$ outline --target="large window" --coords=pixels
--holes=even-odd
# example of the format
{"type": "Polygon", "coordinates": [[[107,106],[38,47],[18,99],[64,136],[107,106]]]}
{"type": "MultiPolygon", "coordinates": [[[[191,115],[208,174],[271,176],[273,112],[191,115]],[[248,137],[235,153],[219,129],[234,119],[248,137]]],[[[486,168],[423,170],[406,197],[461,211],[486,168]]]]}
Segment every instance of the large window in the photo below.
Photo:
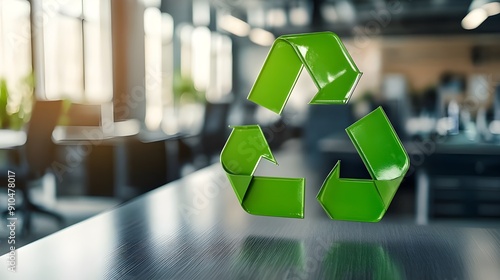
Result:
{"type": "Polygon", "coordinates": [[[110,0],[34,0],[35,21],[31,24],[35,27],[35,36],[40,36],[41,40],[37,40],[36,47],[41,55],[37,60],[41,64],[39,77],[44,81],[38,85],[43,85],[42,93],[46,99],[69,99],[75,102],[92,103],[106,102],[112,100],[112,74],[110,0]]]}
{"type": "Polygon", "coordinates": [[[18,128],[22,127],[23,123],[29,120],[32,102],[32,83],[31,74],[32,70],[31,53],[30,16],[30,7],[28,1],[14,0],[1,0],[0,3],[0,107],[0,128],[18,128]]]}
{"type": "Polygon", "coordinates": [[[173,101],[173,94],[172,90],[173,84],[173,19],[169,14],[163,13],[155,6],[145,8],[144,16],[145,70],[146,117],[145,122],[148,129],[155,130],[160,128],[162,120],[170,112],[165,112],[172,109],[173,101]]]}
{"type": "MultiPolygon", "coordinates": [[[[213,103],[228,102],[231,97],[232,83],[232,40],[226,35],[211,31],[208,27],[202,26],[180,25],[177,30],[180,41],[181,64],[180,67],[181,80],[192,82],[192,87],[185,86],[185,89],[189,89],[196,92],[197,95],[203,95],[202,99],[213,103]]],[[[189,133],[197,133],[201,128],[203,124],[204,108],[203,102],[189,102],[192,98],[190,92],[181,92],[179,98],[179,125],[181,130],[189,131],[189,133]]]]}
{"type": "Polygon", "coordinates": [[[5,79],[7,83],[11,97],[15,97],[16,93],[22,90],[23,83],[22,82],[31,72],[32,65],[31,60],[30,8],[29,2],[22,0],[0,0],[0,79],[5,79]]]}
{"type": "MultiPolygon", "coordinates": [[[[179,125],[167,119],[190,120],[194,111],[199,112],[198,120],[203,118],[203,110],[179,110],[180,103],[202,107],[204,101],[216,102],[227,101],[231,94],[232,84],[232,43],[228,36],[212,31],[207,26],[187,26],[177,29],[180,39],[181,68],[179,73],[174,74],[173,51],[174,24],[171,15],[159,12],[159,0],[125,1],[113,1],[113,14],[111,0],[0,0],[0,77],[5,77],[13,88],[22,78],[34,73],[36,83],[36,93],[38,98],[51,100],[66,99],[76,103],[104,103],[113,100],[113,56],[111,16],[124,11],[130,15],[118,19],[124,23],[114,26],[115,30],[124,30],[125,37],[140,41],[144,40],[144,48],[127,45],[128,49],[123,58],[134,62],[123,79],[129,85],[120,90],[129,96],[129,90],[144,90],[145,99],[136,101],[145,105],[145,123],[148,128],[154,130],[161,128],[170,131],[175,131],[179,125]],[[180,85],[181,90],[174,90],[174,78],[180,85]],[[134,13],[144,12],[141,19],[134,13]],[[144,77],[142,71],[135,71],[140,67],[144,67],[144,77]]],[[[184,126],[191,127],[191,122],[187,122],[184,126]]],[[[139,106],[133,110],[141,111],[139,106]]]]}

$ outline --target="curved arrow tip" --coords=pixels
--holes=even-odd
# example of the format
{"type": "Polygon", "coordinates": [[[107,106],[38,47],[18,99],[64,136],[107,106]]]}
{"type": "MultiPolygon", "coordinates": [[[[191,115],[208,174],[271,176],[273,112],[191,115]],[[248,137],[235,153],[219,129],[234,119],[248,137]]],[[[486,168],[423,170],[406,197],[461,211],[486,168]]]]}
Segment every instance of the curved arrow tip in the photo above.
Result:
{"type": "Polygon", "coordinates": [[[379,222],[385,212],[384,205],[373,180],[359,179],[340,179],[340,161],[338,161],[324,182],[316,198],[331,219],[352,221],[369,222],[379,222]]]}

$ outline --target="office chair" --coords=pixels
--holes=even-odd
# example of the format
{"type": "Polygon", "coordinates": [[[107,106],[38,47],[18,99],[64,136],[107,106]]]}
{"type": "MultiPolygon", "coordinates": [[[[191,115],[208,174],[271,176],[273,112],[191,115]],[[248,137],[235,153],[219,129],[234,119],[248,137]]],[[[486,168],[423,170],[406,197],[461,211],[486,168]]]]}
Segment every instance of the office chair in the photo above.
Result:
{"type": "Polygon", "coordinates": [[[201,155],[206,157],[205,161],[202,166],[197,166],[200,168],[211,163],[211,158],[220,153],[225,143],[230,132],[228,128],[228,117],[231,104],[226,102],[224,103],[213,103],[207,102],[205,106],[204,123],[200,134],[195,137],[189,137],[181,140],[179,144],[179,152],[180,162],[184,164],[190,162],[194,162],[196,157],[201,155]]]}
{"type": "MultiPolygon", "coordinates": [[[[23,216],[22,233],[30,233],[31,227],[32,213],[37,212],[55,218],[61,225],[63,222],[63,217],[56,213],[48,210],[32,202],[29,193],[29,183],[33,182],[42,178],[54,160],[55,145],[52,141],[52,133],[57,123],[61,113],[62,105],[62,101],[36,101],[33,108],[31,119],[28,125],[26,142],[23,146],[16,150],[17,156],[14,165],[9,169],[16,173],[16,190],[21,190],[22,202],[16,214],[20,213],[23,216]]],[[[0,176],[5,176],[8,172],[2,172],[0,176]]],[[[7,182],[7,178],[1,178],[2,182],[7,182]]]]}
{"type": "Polygon", "coordinates": [[[227,120],[230,107],[230,103],[211,103],[207,102],[205,111],[205,115],[203,127],[201,133],[201,140],[202,152],[208,156],[212,156],[216,154],[219,154],[224,145],[226,141],[226,137],[229,133],[227,120]]]}
{"type": "Polygon", "coordinates": [[[66,113],[67,122],[66,125],[73,126],[101,126],[101,105],[99,104],[96,105],[92,104],[85,104],[71,103],[66,113]]]}

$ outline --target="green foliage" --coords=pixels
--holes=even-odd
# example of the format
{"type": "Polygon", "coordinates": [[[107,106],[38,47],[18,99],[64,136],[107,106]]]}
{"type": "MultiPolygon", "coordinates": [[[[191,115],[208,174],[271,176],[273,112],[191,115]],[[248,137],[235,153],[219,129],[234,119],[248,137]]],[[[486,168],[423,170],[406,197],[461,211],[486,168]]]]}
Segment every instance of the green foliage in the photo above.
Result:
{"type": "Polygon", "coordinates": [[[7,83],[5,79],[1,78],[0,81],[0,128],[4,128],[8,126],[8,122],[7,105],[9,93],[8,92],[7,83]]]}
{"type": "Polygon", "coordinates": [[[58,125],[66,126],[69,125],[70,121],[70,119],[68,115],[68,113],[72,103],[71,100],[67,99],[62,99],[63,102],[61,115],[59,119],[58,125]]]}
{"type": "Polygon", "coordinates": [[[19,130],[28,122],[31,116],[33,101],[34,78],[33,74],[30,74],[21,80],[15,91],[9,90],[9,88],[6,80],[0,77],[0,128],[5,129],[14,129],[19,130]]]}
{"type": "Polygon", "coordinates": [[[177,72],[174,76],[174,92],[175,102],[177,103],[181,102],[181,100],[185,101],[196,102],[201,102],[199,103],[205,102],[205,92],[197,90],[194,85],[194,83],[191,77],[184,77],[177,72]]]}

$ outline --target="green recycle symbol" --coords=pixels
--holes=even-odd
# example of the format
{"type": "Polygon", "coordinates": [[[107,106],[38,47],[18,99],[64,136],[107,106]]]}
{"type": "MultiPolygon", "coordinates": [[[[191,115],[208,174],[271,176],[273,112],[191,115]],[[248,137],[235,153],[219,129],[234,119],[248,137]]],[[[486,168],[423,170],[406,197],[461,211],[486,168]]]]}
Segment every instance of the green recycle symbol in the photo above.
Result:
{"type": "MultiPolygon", "coordinates": [[[[318,200],[331,219],[368,222],[378,222],[384,215],[409,167],[409,158],[406,151],[383,110],[379,107],[345,129],[373,179],[348,179],[340,178],[340,161],[335,165],[323,184],[317,196],[318,200]]],[[[330,32],[314,33],[282,36],[276,39],[249,95],[248,99],[278,114],[281,113],[304,66],[319,90],[309,104],[347,104],[362,74],[358,69],[338,36],[330,32]]],[[[258,125],[235,126],[221,153],[221,163],[243,209],[250,214],[279,217],[304,218],[305,178],[295,178],[262,177],[253,175],[261,158],[277,163],[273,155],[261,129],[258,125]]]]}

